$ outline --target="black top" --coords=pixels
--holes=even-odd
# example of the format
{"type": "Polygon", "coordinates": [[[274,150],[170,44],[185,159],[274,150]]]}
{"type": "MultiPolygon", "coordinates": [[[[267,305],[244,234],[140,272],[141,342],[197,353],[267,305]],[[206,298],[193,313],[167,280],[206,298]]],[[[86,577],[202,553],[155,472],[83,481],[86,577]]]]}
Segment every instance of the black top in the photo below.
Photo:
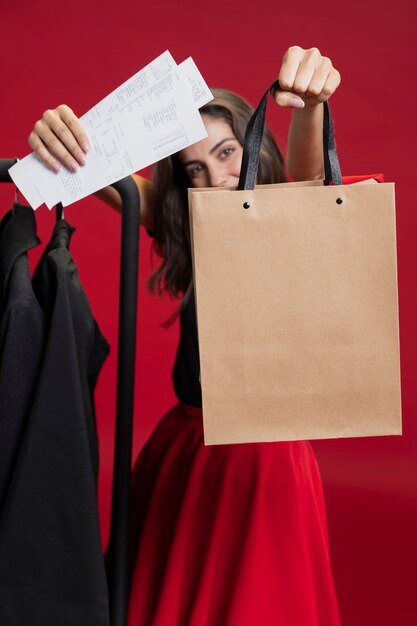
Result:
{"type": "Polygon", "coordinates": [[[195,407],[202,407],[201,385],[199,380],[200,370],[199,350],[195,306],[194,290],[192,291],[191,296],[180,316],[180,338],[172,375],[175,392],[180,402],[195,407]]]}
{"type": "MultiPolygon", "coordinates": [[[[201,408],[202,404],[201,386],[199,378],[200,374],[200,365],[197,326],[196,317],[194,291],[192,291],[190,298],[180,315],[180,337],[173,369],[172,376],[173,384],[175,392],[179,401],[190,406],[201,408]]],[[[154,238],[154,232],[150,229],[146,229],[150,237],[154,238]]]]}

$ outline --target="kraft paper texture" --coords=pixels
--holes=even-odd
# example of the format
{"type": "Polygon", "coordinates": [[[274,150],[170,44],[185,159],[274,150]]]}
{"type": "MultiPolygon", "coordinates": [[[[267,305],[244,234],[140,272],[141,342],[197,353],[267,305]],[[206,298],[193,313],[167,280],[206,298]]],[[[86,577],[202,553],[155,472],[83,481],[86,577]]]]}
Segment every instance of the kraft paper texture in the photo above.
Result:
{"type": "Polygon", "coordinates": [[[201,371],[205,444],[295,440],[401,434],[401,412],[394,183],[360,184],[324,187],[320,181],[259,186],[254,191],[236,191],[228,189],[191,189],[189,193],[190,220],[201,371]]]}

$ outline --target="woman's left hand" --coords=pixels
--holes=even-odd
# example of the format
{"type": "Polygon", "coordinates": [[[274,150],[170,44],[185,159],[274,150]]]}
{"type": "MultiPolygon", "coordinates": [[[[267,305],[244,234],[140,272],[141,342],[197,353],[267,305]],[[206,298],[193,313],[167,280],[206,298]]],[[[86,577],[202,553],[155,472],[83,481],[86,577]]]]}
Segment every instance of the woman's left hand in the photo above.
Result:
{"type": "Polygon", "coordinates": [[[341,81],[340,73],[334,68],[330,59],[321,55],[320,51],[316,48],[304,49],[298,46],[292,46],[287,51],[284,56],[278,77],[282,91],[278,90],[274,93],[275,100],[281,107],[298,108],[311,107],[328,100],[339,86],[341,81]]]}

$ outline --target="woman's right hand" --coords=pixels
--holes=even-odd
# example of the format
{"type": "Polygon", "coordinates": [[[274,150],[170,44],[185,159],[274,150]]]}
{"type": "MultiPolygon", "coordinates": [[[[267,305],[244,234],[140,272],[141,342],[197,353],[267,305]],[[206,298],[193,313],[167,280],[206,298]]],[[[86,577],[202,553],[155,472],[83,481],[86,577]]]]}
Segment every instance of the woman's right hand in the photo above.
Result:
{"type": "Polygon", "coordinates": [[[41,119],[37,121],[29,137],[28,142],[30,146],[36,153],[42,162],[55,172],[60,171],[62,164],[70,171],[75,172],[86,163],[86,156],[90,148],[90,144],[86,133],[79,119],[67,105],[63,104],[54,109],[45,111],[41,119]]]}

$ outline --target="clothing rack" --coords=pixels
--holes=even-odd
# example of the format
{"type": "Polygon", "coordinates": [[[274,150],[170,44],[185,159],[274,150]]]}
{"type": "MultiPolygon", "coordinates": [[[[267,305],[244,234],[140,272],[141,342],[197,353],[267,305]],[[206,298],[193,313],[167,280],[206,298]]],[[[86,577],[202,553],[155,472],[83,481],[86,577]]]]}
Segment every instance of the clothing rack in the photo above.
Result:
{"type": "MultiPolygon", "coordinates": [[[[119,309],[116,419],[110,537],[106,557],[106,563],[110,610],[110,626],[126,626],[128,593],[128,529],[132,442],[135,362],[136,342],[137,295],[140,214],[140,197],[138,189],[132,177],[128,176],[112,185],[121,196],[122,204],[122,221],[119,309]]],[[[0,159],[0,183],[12,182],[8,170],[18,159],[0,159]]],[[[62,205],[56,205],[57,215],[62,212],[62,205]]]]}

